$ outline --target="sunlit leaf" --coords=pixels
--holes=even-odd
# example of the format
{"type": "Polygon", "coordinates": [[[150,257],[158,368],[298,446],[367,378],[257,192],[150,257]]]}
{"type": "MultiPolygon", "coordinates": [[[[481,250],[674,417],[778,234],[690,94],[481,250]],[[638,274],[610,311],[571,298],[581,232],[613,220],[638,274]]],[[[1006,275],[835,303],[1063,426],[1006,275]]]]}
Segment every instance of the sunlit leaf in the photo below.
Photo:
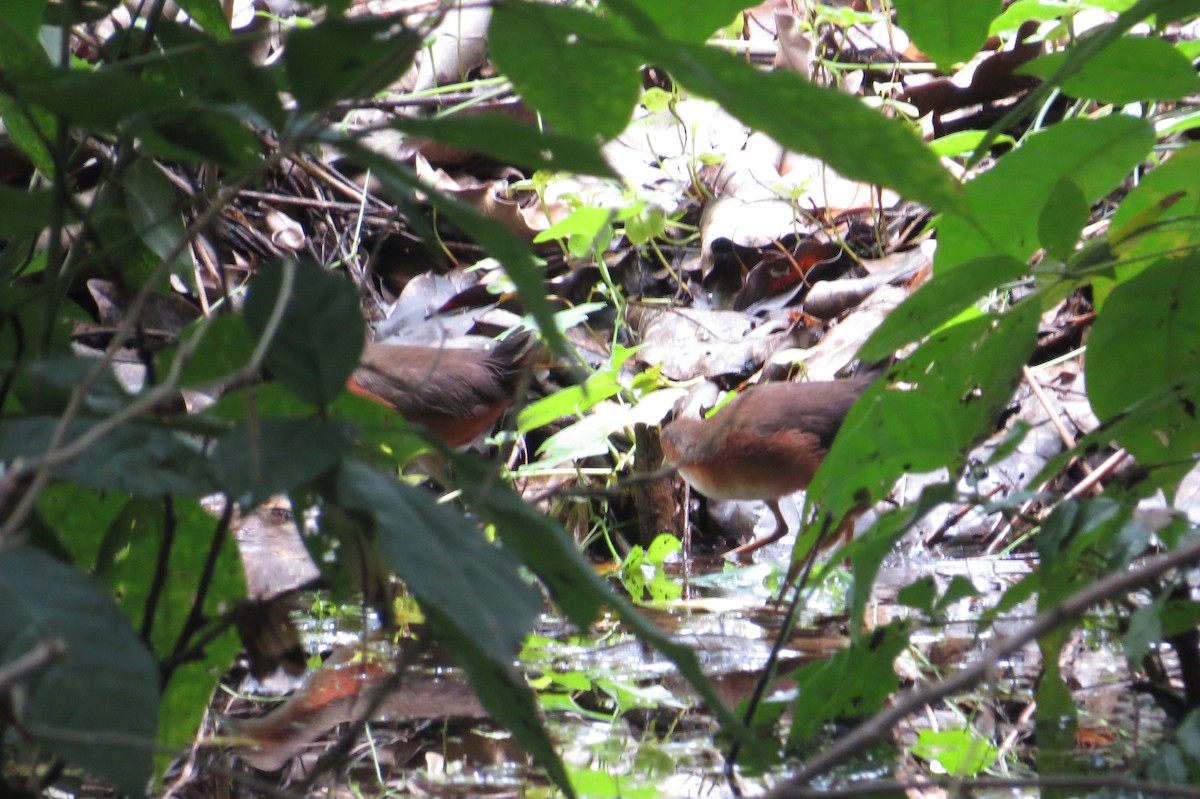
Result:
{"type": "Polygon", "coordinates": [[[915,44],[946,72],[950,72],[955,63],[968,60],[978,52],[988,35],[988,29],[993,19],[1001,12],[1002,0],[980,0],[969,3],[961,3],[954,0],[895,0],[897,23],[911,38],[915,44]]]}
{"type": "MultiPolygon", "coordinates": [[[[1177,100],[1200,90],[1200,80],[1187,57],[1166,41],[1153,36],[1124,36],[1113,42],[1083,64],[1078,72],[1063,82],[1062,90],[1073,96],[1094,99],[1101,102],[1122,105],[1141,100],[1177,100]]],[[[1067,51],[1043,56],[1022,67],[1020,71],[1046,78],[1053,74],[1068,57],[1067,51]]]]}

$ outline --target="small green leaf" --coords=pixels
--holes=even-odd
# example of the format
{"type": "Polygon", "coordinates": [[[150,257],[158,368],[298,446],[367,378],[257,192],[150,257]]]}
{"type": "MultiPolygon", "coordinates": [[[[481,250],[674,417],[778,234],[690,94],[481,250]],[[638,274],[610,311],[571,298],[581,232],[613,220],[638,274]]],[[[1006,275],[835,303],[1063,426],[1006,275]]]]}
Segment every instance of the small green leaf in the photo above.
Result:
{"type": "Polygon", "coordinates": [[[220,0],[177,0],[178,4],[199,27],[216,38],[222,40],[228,39],[231,34],[230,26],[220,0]]]}
{"type": "MultiPolygon", "coordinates": [[[[1124,36],[1113,42],[1083,64],[1078,72],[1063,82],[1062,89],[1069,95],[1093,99],[1103,103],[1123,105],[1141,100],[1177,100],[1200,90],[1200,80],[1187,57],[1166,41],[1153,36],[1124,36]]],[[[1068,57],[1069,52],[1060,52],[1043,56],[1021,68],[1020,72],[1047,78],[1057,70],[1068,57]]]]}
{"type": "Polygon", "coordinates": [[[12,547],[0,551],[0,595],[5,611],[0,618],[0,662],[8,663],[55,639],[66,645],[66,656],[11,689],[21,698],[11,708],[26,733],[53,752],[90,773],[113,782],[124,794],[144,795],[152,773],[152,754],[158,722],[158,670],[153,659],[108,595],[95,580],[28,547],[12,547]],[[66,736],[89,741],[67,743],[66,736]]]}
{"type": "Polygon", "coordinates": [[[277,262],[270,264],[256,275],[245,303],[245,322],[256,339],[263,336],[277,302],[286,301],[286,308],[266,355],[265,364],[272,374],[308,402],[324,407],[342,393],[346,380],[357,366],[364,344],[364,325],[357,292],[349,282],[307,260],[291,267],[277,262]],[[285,293],[285,274],[294,271],[290,289],[285,293]]]}
{"type": "Polygon", "coordinates": [[[934,600],[937,596],[937,588],[932,577],[925,576],[903,587],[897,594],[897,601],[902,605],[919,610],[929,616],[933,613],[934,600]]]}
{"type": "Polygon", "coordinates": [[[950,72],[956,63],[966,61],[977,53],[987,38],[990,25],[1002,9],[1002,0],[978,0],[968,3],[961,3],[954,0],[895,0],[897,24],[910,36],[913,42],[946,72],[950,72]]]}
{"type": "Polygon", "coordinates": [[[973,777],[996,763],[998,752],[996,747],[969,727],[938,730],[924,729],[918,733],[918,742],[912,749],[913,754],[926,760],[938,763],[950,777],[973,777]]]}

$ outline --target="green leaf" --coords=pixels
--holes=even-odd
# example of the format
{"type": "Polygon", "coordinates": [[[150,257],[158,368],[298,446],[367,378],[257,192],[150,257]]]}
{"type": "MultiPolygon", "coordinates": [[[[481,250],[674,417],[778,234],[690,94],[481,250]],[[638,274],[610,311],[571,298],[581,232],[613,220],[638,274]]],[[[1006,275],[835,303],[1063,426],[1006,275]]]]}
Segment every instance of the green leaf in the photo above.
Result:
{"type": "Polygon", "coordinates": [[[1094,203],[1107,193],[1147,156],[1154,141],[1153,129],[1142,120],[1123,116],[1110,116],[1095,120],[1072,119],[1028,137],[1022,147],[1005,155],[994,168],[979,176],[965,187],[970,216],[947,215],[939,225],[939,245],[934,267],[942,271],[972,260],[1003,253],[1024,261],[1038,248],[1038,215],[1030,212],[1030,208],[1041,209],[1059,179],[1067,177],[1075,182],[1087,203],[1094,203]]]}
{"type": "Polygon", "coordinates": [[[1066,260],[1074,250],[1083,227],[1087,222],[1090,211],[1090,205],[1076,183],[1071,178],[1064,176],[1057,181],[1047,196],[1038,218],[1038,239],[1049,255],[1060,260],[1066,260]]]}
{"type": "Polygon", "coordinates": [[[44,520],[54,531],[58,539],[69,551],[77,568],[88,573],[96,568],[102,537],[96,531],[105,529],[124,508],[130,497],[124,493],[96,491],[75,483],[58,483],[46,487],[38,496],[38,510],[44,520]]]}
{"type": "Polygon", "coordinates": [[[615,25],[586,11],[561,5],[509,1],[500,3],[494,8],[489,33],[490,55],[525,101],[544,115],[556,129],[588,138],[595,137],[610,138],[621,132],[628,122],[640,92],[639,55],[612,44],[624,35],[615,25]]]}
{"type": "Polygon", "coordinates": [[[1129,616],[1127,628],[1121,637],[1122,646],[1127,660],[1133,668],[1138,667],[1145,655],[1164,638],[1160,615],[1167,595],[1163,594],[1150,604],[1138,608],[1129,616]]]}
{"type": "Polygon", "coordinates": [[[922,729],[918,734],[918,742],[911,750],[916,756],[940,764],[943,770],[952,777],[972,777],[996,763],[998,752],[996,747],[969,727],[938,730],[922,729]]]}
{"type": "Polygon", "coordinates": [[[965,309],[970,307],[981,297],[1004,283],[1018,279],[1028,272],[1027,266],[1021,261],[1005,254],[978,258],[958,268],[937,272],[931,280],[906,299],[902,304],[886,317],[860,350],[860,357],[868,362],[890,357],[896,351],[950,321],[965,309]]]}
{"type": "Polygon", "coordinates": [[[129,73],[123,65],[102,67],[94,71],[72,71],[65,74],[57,72],[44,78],[24,82],[21,96],[32,104],[62,115],[74,124],[102,131],[117,133],[124,122],[147,115],[178,108],[184,103],[178,92],[172,87],[140,79],[129,73]]]}
{"type": "MultiPolygon", "coordinates": [[[[105,529],[104,541],[96,563],[97,575],[118,598],[122,611],[137,627],[143,625],[161,557],[166,570],[149,637],[156,654],[164,660],[174,654],[199,588],[199,582],[214,543],[218,549],[201,617],[215,619],[246,594],[242,565],[229,530],[219,529],[219,521],[201,507],[198,500],[169,500],[132,499],[105,529]],[[170,541],[169,552],[161,551],[170,541]]],[[[197,659],[173,675],[161,695],[158,742],[173,754],[192,742],[221,675],[229,669],[241,645],[231,629],[192,654],[197,659]]],[[[159,768],[167,766],[160,757],[159,768]]]]}
{"type": "MultiPolygon", "coordinates": [[[[54,160],[47,145],[57,139],[57,123],[52,115],[30,103],[28,98],[18,99],[12,97],[6,92],[0,92],[0,117],[10,138],[34,163],[42,173],[52,178],[55,174],[54,160]]],[[[36,28],[29,30],[31,22],[26,15],[11,20],[6,12],[0,15],[0,71],[10,75],[9,79],[22,85],[34,76],[50,73],[51,67],[47,54],[36,40],[36,28]]],[[[31,9],[25,7],[25,14],[31,13],[31,9]]]]}
{"type": "Polygon", "coordinates": [[[254,506],[273,495],[286,492],[315,478],[336,464],[350,444],[353,437],[345,425],[318,419],[264,419],[258,422],[241,425],[220,439],[212,454],[215,474],[223,492],[245,508],[254,506]]]}
{"type": "Polygon", "coordinates": [[[668,38],[699,43],[708,39],[715,31],[731,22],[741,10],[757,4],[752,0],[708,0],[698,3],[693,0],[656,0],[652,3],[635,4],[627,1],[607,0],[604,4],[626,19],[634,31],[645,31],[649,22],[664,36],[668,38]]]}
{"type": "Polygon", "coordinates": [[[259,161],[261,146],[256,133],[247,127],[241,117],[225,108],[198,102],[190,102],[185,106],[167,109],[129,120],[128,131],[139,139],[142,150],[165,158],[196,163],[211,163],[232,169],[245,168],[259,161]]]}
{"type": "Polygon", "coordinates": [[[545,516],[506,487],[498,484],[488,466],[476,458],[455,456],[453,465],[472,511],[493,524],[500,539],[546,586],[557,605],[572,623],[586,629],[596,620],[604,607],[611,607],[631,631],[674,663],[682,675],[695,689],[708,708],[720,721],[726,733],[748,742],[748,734],[738,718],[732,714],[704,675],[694,651],[688,646],[675,642],[637,610],[629,601],[615,594],[578,552],[569,533],[557,522],[545,516]]]}
{"type": "Polygon", "coordinates": [[[433,497],[359,461],[348,461],[337,478],[337,499],[344,507],[364,513],[373,520],[375,546],[390,568],[400,577],[425,608],[434,610],[495,661],[507,662],[517,650],[543,605],[541,593],[522,579],[510,555],[486,541],[481,532],[463,516],[448,507],[437,504],[433,497]]]}
{"type": "Polygon", "coordinates": [[[934,603],[937,596],[937,589],[932,577],[925,576],[901,588],[897,595],[897,602],[902,605],[922,611],[928,616],[932,616],[934,603]]]}
{"type": "Polygon", "coordinates": [[[66,656],[15,687],[12,711],[27,733],[72,764],[109,781],[127,794],[143,796],[152,773],[152,747],[156,737],[158,706],[158,673],[156,664],[104,590],[93,579],[28,547],[12,547],[0,551],[0,596],[6,609],[0,622],[0,661],[6,664],[55,638],[66,644],[66,656]],[[68,743],[54,733],[82,736],[92,743],[68,743]]]}
{"type": "Polygon", "coordinates": [[[220,0],[178,0],[178,4],[200,28],[218,39],[225,40],[231,36],[229,21],[226,16],[220,0]]]}
{"type": "Polygon", "coordinates": [[[908,631],[903,624],[892,624],[875,630],[872,634],[825,659],[804,666],[793,675],[799,693],[794,703],[792,725],[788,735],[787,748],[791,751],[812,742],[826,723],[868,716],[882,708],[884,703],[899,686],[899,679],[893,668],[894,660],[908,645],[908,631]]]}
{"type": "MultiPolygon", "coordinates": [[[[1062,85],[1063,91],[1072,96],[1094,99],[1100,102],[1118,105],[1147,100],[1177,100],[1200,90],[1200,80],[1187,57],[1166,41],[1153,36],[1123,36],[1084,62],[1078,72],[1065,80],[1062,85]]],[[[1069,51],[1045,55],[1023,66],[1019,72],[1047,78],[1060,68],[1069,55],[1069,51]]]]}
{"type": "Polygon", "coordinates": [[[908,125],[884,117],[855,98],[833,89],[821,89],[794,72],[780,71],[764,74],[736,56],[707,46],[657,42],[644,48],[643,57],[668,69],[688,90],[719,102],[724,109],[752,128],[768,134],[786,148],[817,157],[848,178],[891,187],[907,197],[943,211],[963,209],[963,198],[959,188],[932,152],[908,125]]]}
{"type": "Polygon", "coordinates": [[[848,415],[830,451],[807,492],[806,503],[817,501],[837,519],[867,497],[881,499],[903,473],[927,471],[959,462],[963,453],[977,438],[988,433],[997,414],[1009,402],[1020,368],[1034,347],[1040,306],[1026,301],[1003,315],[984,315],[943,328],[867,390],[848,415]],[[888,382],[912,383],[912,390],[888,390],[888,382]]]}
{"type": "Polygon", "coordinates": [[[4,19],[14,32],[18,33],[31,43],[36,43],[38,34],[47,4],[47,0],[6,0],[4,11],[4,19]]]}
{"type": "Polygon", "coordinates": [[[597,404],[618,394],[622,389],[612,368],[607,368],[592,375],[580,385],[569,386],[530,404],[521,410],[517,418],[518,431],[524,433],[538,428],[564,417],[577,417],[597,404]]]}
{"type": "Polygon", "coordinates": [[[266,355],[265,364],[272,374],[303,399],[320,407],[326,406],[342,392],[347,379],[357,366],[364,344],[365,331],[357,293],[349,282],[309,261],[303,261],[293,266],[274,262],[256,274],[245,304],[245,322],[256,339],[263,337],[277,302],[286,301],[286,308],[266,355]],[[290,272],[292,279],[289,286],[285,279],[290,272]]]}
{"type": "Polygon", "coordinates": [[[1196,422],[1200,396],[1200,318],[1194,310],[1200,306],[1200,257],[1194,252],[1178,259],[1162,259],[1114,289],[1093,326],[1088,345],[1087,390],[1094,411],[1105,422],[1130,414],[1137,425],[1121,431],[1117,439],[1145,467],[1172,461],[1184,461],[1167,471],[1188,470],[1193,454],[1200,449],[1200,426],[1196,422]]]}
{"type": "Polygon", "coordinates": [[[56,200],[51,190],[21,190],[0,184],[0,236],[11,238],[37,234],[48,227],[52,221],[56,200]]]}
{"type": "Polygon", "coordinates": [[[244,122],[252,122],[263,127],[282,128],[287,119],[280,101],[278,90],[267,71],[253,66],[242,43],[217,43],[210,37],[190,26],[163,23],[156,34],[164,47],[162,63],[151,64],[158,77],[177,86],[182,95],[197,101],[224,106],[230,112],[251,108],[258,116],[243,112],[244,122]]]}
{"type": "Polygon", "coordinates": [[[575,797],[574,792],[556,749],[540,719],[537,702],[527,683],[511,666],[511,653],[498,659],[457,625],[443,623],[441,611],[427,608],[426,612],[437,629],[444,630],[457,661],[465,670],[481,702],[491,715],[512,733],[517,743],[545,769],[549,777],[567,797],[575,797]]]}
{"type": "MultiPolygon", "coordinates": [[[[181,387],[203,386],[219,378],[226,377],[247,366],[250,361],[253,350],[253,344],[246,324],[241,318],[230,315],[219,315],[200,319],[188,327],[180,337],[186,339],[199,338],[182,369],[180,383],[181,387]]],[[[159,361],[159,369],[166,368],[173,357],[178,353],[176,349],[165,350],[159,361]]]]}
{"type": "Polygon", "coordinates": [[[192,267],[187,247],[178,247],[186,239],[187,235],[175,192],[171,184],[152,160],[142,157],[134,160],[124,174],[124,195],[131,222],[141,239],[152,252],[164,261],[175,251],[169,267],[176,276],[186,277],[191,275],[192,267]]]}
{"type": "Polygon", "coordinates": [[[420,44],[420,37],[404,25],[399,16],[385,17],[360,16],[355,18],[331,17],[311,28],[298,28],[289,33],[283,58],[289,91],[294,95],[302,109],[309,112],[321,112],[336,100],[369,97],[391,85],[408,68],[420,44]]]}
{"type": "MultiPolygon", "coordinates": [[[[214,491],[215,485],[200,452],[200,444],[172,431],[144,423],[131,423],[120,426],[103,436],[77,456],[53,471],[57,478],[75,480],[94,489],[124,491],[143,496],[162,496],[173,494],[199,496],[214,491]]],[[[58,421],[57,417],[26,417],[7,420],[0,430],[0,458],[37,457],[46,452],[58,421]]],[[[69,428],[65,443],[72,441],[100,422],[77,418],[69,428]]]]}
{"type": "Polygon", "coordinates": [[[1175,153],[1161,165],[1146,175],[1122,201],[1112,219],[1110,231],[1122,231],[1131,226],[1136,227],[1119,242],[1112,242],[1123,262],[1114,266],[1114,278],[1097,277],[1094,282],[1099,308],[1103,311],[1103,302],[1116,283],[1129,278],[1143,270],[1159,256],[1166,256],[1196,247],[1200,240],[1196,225],[1200,215],[1200,143],[1191,143],[1175,153]],[[1171,204],[1165,210],[1161,206],[1165,203],[1171,204]]]}
{"type": "Polygon", "coordinates": [[[613,178],[617,177],[601,154],[595,141],[568,133],[540,130],[502,114],[491,113],[471,116],[458,115],[429,119],[397,119],[391,125],[401,130],[436,140],[440,143],[485,153],[501,161],[536,170],[568,171],[613,178]]]}
{"type": "Polygon", "coordinates": [[[977,53],[987,37],[992,20],[1002,11],[1002,0],[977,0],[968,4],[950,0],[895,0],[897,24],[910,36],[913,42],[946,72],[950,72],[956,63],[968,60],[977,53]]]}

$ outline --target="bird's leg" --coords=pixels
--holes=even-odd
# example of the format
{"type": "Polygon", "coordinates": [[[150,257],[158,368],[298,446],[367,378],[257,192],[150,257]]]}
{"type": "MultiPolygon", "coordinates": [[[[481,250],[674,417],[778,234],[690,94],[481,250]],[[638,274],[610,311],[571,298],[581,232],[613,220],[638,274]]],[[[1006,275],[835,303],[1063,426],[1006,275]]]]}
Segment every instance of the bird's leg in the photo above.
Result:
{"type": "Polygon", "coordinates": [[[766,500],[766,504],[773,514],[776,521],[776,528],[769,534],[758,538],[725,553],[723,558],[738,560],[745,560],[747,555],[769,544],[776,542],[785,536],[788,531],[787,523],[781,510],[778,500],[766,500]]]}

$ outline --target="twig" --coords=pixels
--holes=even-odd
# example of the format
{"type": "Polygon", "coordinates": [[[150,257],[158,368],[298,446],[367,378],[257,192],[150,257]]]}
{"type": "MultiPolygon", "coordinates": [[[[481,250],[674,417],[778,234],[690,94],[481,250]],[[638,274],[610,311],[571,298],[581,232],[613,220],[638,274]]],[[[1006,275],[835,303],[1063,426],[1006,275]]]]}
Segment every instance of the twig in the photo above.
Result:
{"type": "Polygon", "coordinates": [[[179,665],[178,657],[183,653],[191,641],[192,636],[201,628],[204,618],[204,605],[214,576],[219,555],[227,538],[235,504],[230,497],[226,497],[225,505],[218,521],[194,595],[191,608],[178,637],[171,657],[160,664],[161,682],[166,684],[175,668],[179,665]]]}
{"type": "Polygon", "coordinates": [[[67,645],[61,639],[53,638],[39,643],[32,649],[0,668],[0,693],[5,692],[15,683],[44,671],[49,665],[65,656],[68,651],[67,645]]]}
{"type": "Polygon", "coordinates": [[[1184,567],[1200,559],[1200,535],[1169,553],[1150,558],[1138,568],[1113,574],[1099,580],[1069,597],[1058,606],[1036,617],[1032,622],[1008,636],[999,639],[974,663],[942,681],[903,695],[890,707],[864,722],[847,735],[803,765],[796,775],[767,794],[768,799],[793,799],[802,795],[803,786],[847,760],[873,742],[882,738],[899,722],[921,708],[968,689],[987,678],[996,668],[1002,659],[1060,626],[1075,619],[1091,607],[1109,598],[1135,589],[1173,569],[1184,567]]]}

